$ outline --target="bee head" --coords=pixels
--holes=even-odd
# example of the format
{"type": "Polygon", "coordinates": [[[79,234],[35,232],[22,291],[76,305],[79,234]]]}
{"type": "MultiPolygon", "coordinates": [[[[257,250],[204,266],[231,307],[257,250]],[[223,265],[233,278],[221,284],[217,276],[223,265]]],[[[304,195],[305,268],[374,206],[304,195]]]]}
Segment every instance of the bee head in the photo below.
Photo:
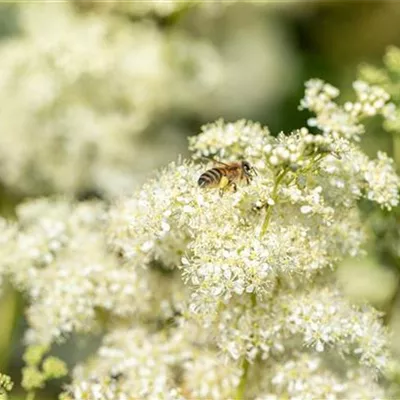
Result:
{"type": "Polygon", "coordinates": [[[258,175],[256,169],[247,161],[242,161],[242,167],[244,172],[249,179],[252,179],[254,175],[258,175]]]}
{"type": "Polygon", "coordinates": [[[242,161],[242,167],[245,172],[250,172],[251,170],[251,166],[249,162],[247,161],[242,161]]]}
{"type": "Polygon", "coordinates": [[[248,161],[243,161],[241,162],[243,170],[247,176],[251,176],[253,174],[251,173],[256,173],[255,170],[248,161]]]}

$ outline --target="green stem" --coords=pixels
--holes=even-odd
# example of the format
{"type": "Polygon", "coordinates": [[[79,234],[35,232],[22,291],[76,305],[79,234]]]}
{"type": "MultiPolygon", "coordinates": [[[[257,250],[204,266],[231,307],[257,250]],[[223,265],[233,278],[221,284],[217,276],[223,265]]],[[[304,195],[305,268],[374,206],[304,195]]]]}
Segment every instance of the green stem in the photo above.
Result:
{"type": "MultiPolygon", "coordinates": [[[[388,304],[386,308],[386,311],[384,316],[383,321],[385,325],[389,325],[393,316],[395,309],[400,297],[400,278],[398,277],[396,288],[393,295],[388,304]]],[[[398,171],[400,168],[400,135],[396,132],[392,133],[393,149],[393,157],[398,171]]],[[[387,256],[389,257],[388,263],[395,266],[398,269],[400,265],[400,259],[392,254],[392,252],[388,252],[387,256]]]]}
{"type": "MultiPolygon", "coordinates": [[[[249,361],[245,358],[243,359],[242,368],[242,376],[236,391],[235,400],[244,400],[244,395],[246,387],[247,380],[249,367],[249,361]]],[[[251,304],[254,309],[257,305],[257,297],[254,291],[251,295],[251,304]]]]}
{"type": "Polygon", "coordinates": [[[265,217],[262,227],[260,236],[263,237],[265,234],[267,230],[270,220],[272,213],[272,207],[270,206],[268,206],[265,217]]]}
{"type": "Polygon", "coordinates": [[[257,304],[257,297],[255,292],[254,291],[251,295],[251,299],[252,307],[254,308],[257,304]]]}
{"type": "Polygon", "coordinates": [[[247,380],[248,373],[249,367],[249,363],[247,359],[245,358],[242,365],[242,374],[241,379],[238,386],[235,398],[235,400],[244,400],[244,396],[247,380]]]}
{"type": "Polygon", "coordinates": [[[28,392],[26,399],[27,400],[34,400],[36,393],[33,391],[29,391],[31,392],[28,392]]]}
{"type": "Polygon", "coordinates": [[[2,354],[0,361],[0,371],[3,371],[7,370],[8,364],[10,359],[13,346],[12,345],[13,340],[17,334],[16,330],[18,329],[17,323],[18,317],[21,313],[22,306],[20,294],[15,291],[9,284],[4,284],[0,305],[0,326],[4,327],[0,334],[0,354],[2,354]]]}
{"type": "Polygon", "coordinates": [[[397,168],[400,168],[400,136],[398,133],[394,133],[392,134],[393,146],[393,157],[395,161],[397,168]]]}
{"type": "MultiPolygon", "coordinates": [[[[284,169],[281,173],[277,175],[271,197],[275,204],[277,200],[277,193],[279,186],[279,185],[284,177],[288,171],[284,169]]],[[[265,234],[268,228],[272,213],[272,206],[268,205],[267,204],[267,208],[266,213],[262,227],[260,236],[263,237],[265,234]]]]}
{"type": "MultiPolygon", "coordinates": [[[[393,317],[394,312],[399,300],[400,294],[400,280],[398,277],[397,281],[396,288],[390,300],[388,305],[386,307],[386,311],[384,315],[382,320],[385,325],[389,325],[393,317]]],[[[399,265],[398,263],[397,266],[399,265]]]]}

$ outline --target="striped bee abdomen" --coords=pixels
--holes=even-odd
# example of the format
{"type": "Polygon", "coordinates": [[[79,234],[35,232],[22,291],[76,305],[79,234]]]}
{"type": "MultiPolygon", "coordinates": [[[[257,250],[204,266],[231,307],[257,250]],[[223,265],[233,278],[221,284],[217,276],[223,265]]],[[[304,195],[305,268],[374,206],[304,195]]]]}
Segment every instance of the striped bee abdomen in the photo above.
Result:
{"type": "Polygon", "coordinates": [[[214,186],[218,185],[223,175],[223,173],[217,168],[213,168],[208,170],[202,174],[201,175],[198,180],[198,185],[201,187],[214,186]]]}

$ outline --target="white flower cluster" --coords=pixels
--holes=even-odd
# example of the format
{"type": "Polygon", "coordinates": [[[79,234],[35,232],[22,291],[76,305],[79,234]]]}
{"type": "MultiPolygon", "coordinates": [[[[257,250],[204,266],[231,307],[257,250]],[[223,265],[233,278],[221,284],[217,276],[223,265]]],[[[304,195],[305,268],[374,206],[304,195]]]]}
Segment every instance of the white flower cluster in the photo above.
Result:
{"type": "Polygon", "coordinates": [[[106,228],[106,207],[99,203],[84,203],[74,205],[64,200],[53,201],[39,200],[24,204],[18,208],[19,228],[18,234],[11,227],[4,231],[5,240],[1,244],[3,272],[8,275],[17,288],[27,293],[31,305],[27,312],[31,330],[28,335],[29,342],[47,344],[55,340],[60,340],[72,331],[90,332],[99,328],[100,314],[109,314],[120,318],[130,318],[134,315],[138,318],[170,318],[176,311],[175,303],[180,303],[186,294],[181,281],[171,273],[167,275],[155,266],[150,273],[123,262],[114,254],[108,253],[104,232],[106,228]]]}
{"type": "MultiPolygon", "coordinates": [[[[265,178],[271,178],[271,172],[281,171],[276,176],[288,173],[296,177],[296,183],[282,188],[282,195],[289,197],[292,202],[304,202],[303,213],[315,212],[324,197],[319,195],[323,190],[330,201],[350,204],[354,199],[364,196],[386,208],[390,209],[398,204],[399,179],[395,172],[393,161],[384,152],[378,152],[378,160],[371,160],[353,143],[347,139],[326,134],[320,135],[312,135],[306,127],[287,135],[280,133],[276,138],[271,136],[266,128],[262,128],[258,125],[243,120],[224,125],[222,121],[206,126],[201,136],[190,138],[190,147],[195,153],[195,158],[208,157],[227,160],[247,159],[259,170],[265,174],[265,178]],[[306,182],[308,173],[317,167],[321,176],[314,176],[312,188],[306,182]],[[347,196],[342,195],[343,190],[347,191],[347,196]],[[306,196],[307,190],[312,192],[306,196]]],[[[329,208],[318,208],[328,217],[333,210],[329,208]]],[[[271,190],[264,186],[266,196],[271,195],[271,190]]],[[[274,199],[266,199],[273,203],[274,199]]],[[[267,186],[271,186],[269,179],[267,186]]]]}
{"type": "Polygon", "coordinates": [[[306,82],[306,88],[305,95],[300,104],[300,109],[307,109],[316,114],[316,118],[310,118],[308,122],[310,127],[316,127],[321,130],[324,134],[355,140],[359,140],[360,135],[364,133],[364,127],[361,123],[361,120],[366,117],[371,117],[379,114],[388,119],[393,118],[395,109],[394,104],[388,102],[390,98],[389,94],[379,86],[372,86],[362,81],[358,81],[354,82],[353,87],[357,96],[357,101],[353,102],[348,101],[342,106],[337,104],[334,100],[340,93],[337,88],[318,79],[314,79],[306,82]]]}
{"type": "Polygon", "coordinates": [[[183,381],[185,390],[190,394],[189,398],[204,399],[226,399],[233,398],[237,387],[240,381],[241,371],[240,367],[237,363],[228,361],[222,362],[219,354],[210,350],[205,351],[198,349],[184,365],[184,376],[183,381]]]}
{"type": "Polygon", "coordinates": [[[204,126],[201,135],[189,138],[189,147],[194,153],[194,159],[212,158],[228,160],[246,159],[252,162],[255,167],[267,173],[273,167],[280,169],[287,167],[293,170],[310,167],[313,157],[332,152],[335,150],[332,138],[319,135],[312,135],[307,128],[302,128],[288,136],[281,133],[276,138],[272,136],[266,127],[261,127],[260,124],[244,120],[225,124],[222,119],[215,123],[204,126]]]}
{"type": "Polygon", "coordinates": [[[360,363],[370,368],[380,370],[384,368],[388,361],[387,338],[385,330],[379,321],[377,312],[366,306],[362,309],[351,307],[338,291],[318,288],[308,293],[299,293],[289,295],[286,299],[282,299],[281,304],[285,305],[284,310],[276,315],[285,315],[284,320],[292,334],[302,334],[304,344],[315,348],[319,352],[323,352],[325,348],[337,347],[340,356],[352,354],[360,356],[360,363]]]}
{"type": "MultiPolygon", "coordinates": [[[[387,335],[379,320],[379,315],[369,308],[354,308],[335,287],[332,269],[343,257],[362,254],[365,235],[356,202],[361,196],[389,209],[397,204],[400,181],[389,158],[380,152],[377,160],[370,160],[355,143],[357,136],[343,137],[323,128],[323,135],[312,135],[305,127],[286,136],[282,134],[275,138],[259,125],[243,121],[226,124],[220,121],[204,128],[200,136],[189,139],[196,158],[213,157],[225,161],[247,159],[259,171],[249,186],[241,185],[236,192],[200,189],[196,180],[208,166],[189,162],[171,164],[158,178],[147,184],[135,195],[117,204],[111,212],[109,244],[138,266],[147,268],[155,260],[174,270],[180,269],[185,283],[192,291],[182,316],[209,331],[212,341],[227,358],[227,362],[243,366],[237,392],[250,393],[257,386],[246,373],[271,360],[284,361],[288,354],[301,349],[306,353],[300,357],[314,357],[319,360],[315,375],[320,384],[315,387],[315,395],[329,391],[338,398],[357,391],[356,387],[371,378],[371,398],[382,390],[374,379],[388,367],[387,335]],[[324,361],[330,357],[345,358],[357,378],[354,382],[327,368],[324,361]]],[[[292,398],[301,398],[313,390],[303,383],[293,389],[289,384],[281,390],[292,398]]],[[[359,126],[364,115],[358,114],[345,119],[359,126]]],[[[317,119],[326,109],[317,110],[317,119]]]]}
{"type": "MultiPolygon", "coordinates": [[[[308,121],[310,126],[315,126],[320,129],[325,137],[331,140],[325,147],[332,152],[320,166],[328,173],[324,178],[329,180],[330,186],[341,189],[348,184],[350,192],[356,197],[363,196],[389,209],[398,205],[398,197],[399,179],[395,172],[395,167],[393,161],[384,152],[378,152],[378,160],[370,160],[352,141],[358,141],[365,128],[361,122],[365,117],[380,114],[384,117],[384,122],[393,120],[395,113],[394,104],[388,102],[389,96],[380,86],[371,86],[361,81],[356,81],[353,85],[358,99],[355,103],[348,102],[342,107],[332,100],[339,95],[339,90],[319,80],[312,80],[306,83],[306,93],[301,102],[301,108],[313,111],[317,115],[308,121]],[[342,162],[342,158],[348,162],[342,162]]],[[[342,196],[337,196],[340,202],[347,199],[342,196]]]]}
{"type": "MultiPolygon", "coordinates": [[[[4,260],[8,257],[11,251],[10,247],[8,245],[14,241],[17,234],[17,229],[15,225],[10,224],[6,219],[0,218],[0,232],[1,230],[0,239],[0,259],[4,260]]],[[[4,262],[0,262],[0,296],[2,287],[3,279],[6,274],[6,266],[4,262]]]]}
{"type": "MultiPolygon", "coordinates": [[[[400,48],[393,46],[389,46],[383,58],[383,66],[378,66],[366,64],[362,65],[359,70],[359,77],[372,85],[379,85],[391,96],[392,100],[397,107],[394,113],[394,118],[384,121],[384,127],[387,132],[382,131],[378,131],[370,138],[376,143],[382,143],[382,141],[387,140],[398,168],[400,164],[399,140],[400,126],[400,113],[399,109],[400,99],[400,48]]],[[[399,268],[400,246],[400,227],[399,220],[400,210],[397,206],[391,214],[380,210],[367,210],[368,214],[368,219],[371,223],[375,237],[375,246],[378,257],[386,260],[382,264],[393,266],[395,271],[399,268]]],[[[382,153],[378,153],[378,159],[371,161],[371,166],[374,166],[374,171],[364,172],[364,178],[373,188],[372,192],[366,189],[368,199],[374,197],[376,201],[389,195],[389,191],[393,190],[392,183],[385,180],[386,172],[384,171],[391,167],[387,164],[391,163],[393,168],[393,162],[388,162],[386,154],[382,153]]]]}
{"type": "Polygon", "coordinates": [[[363,171],[366,183],[365,187],[366,191],[366,197],[370,200],[377,202],[379,204],[385,205],[389,209],[398,205],[398,186],[399,182],[398,177],[394,174],[395,168],[393,160],[389,158],[384,152],[378,152],[378,159],[370,161],[368,166],[363,171]]]}
{"type": "MultiPolygon", "coordinates": [[[[400,48],[393,46],[389,46],[383,59],[384,67],[378,67],[367,64],[362,65],[359,72],[360,78],[373,85],[378,85],[383,88],[388,93],[389,93],[395,104],[398,105],[400,100],[399,87],[400,57],[400,48]]],[[[398,107],[394,113],[394,118],[389,119],[384,122],[384,126],[389,132],[400,133],[400,113],[398,107]]]]}
{"type": "Polygon", "coordinates": [[[155,167],[165,164],[178,149],[184,152],[185,139],[171,129],[149,129],[156,115],[159,120],[166,110],[177,105],[176,93],[171,91],[174,82],[188,64],[193,64],[191,82],[197,82],[204,74],[210,77],[209,83],[202,81],[201,92],[206,93],[219,82],[219,57],[213,47],[181,33],[165,36],[157,26],[148,21],[134,23],[105,14],[78,14],[69,3],[54,5],[39,5],[35,7],[20,7],[20,21],[24,34],[10,38],[1,45],[2,73],[0,77],[0,95],[3,105],[0,111],[0,155],[1,159],[0,178],[8,187],[30,194],[58,192],[74,194],[94,189],[105,194],[115,194],[130,189],[140,177],[155,167]],[[151,156],[146,156],[150,150],[148,143],[149,134],[152,138],[151,156]]]}
{"type": "MultiPolygon", "coordinates": [[[[197,43],[184,40],[175,43],[187,51],[178,51],[173,57],[177,60],[185,61],[185,53],[192,53],[183,65],[187,67],[177,69],[178,75],[174,82],[174,96],[180,99],[178,112],[189,111],[193,115],[202,116],[204,121],[214,120],[223,114],[226,118],[235,118],[239,115],[252,115],[275,104],[295,84],[298,68],[297,56],[285,32],[286,27],[277,21],[276,14],[282,6],[241,0],[221,1],[204,1],[176,0],[122,1],[112,0],[105,2],[85,0],[83,6],[93,7],[96,11],[101,10],[110,12],[116,15],[124,15],[134,19],[146,17],[157,21],[169,28],[168,36],[175,31],[187,31],[199,33],[208,39],[197,43]],[[216,55],[207,50],[211,43],[220,57],[217,64],[210,62],[216,55]],[[197,79],[193,79],[191,71],[197,71],[197,79]],[[212,86],[212,96],[208,90],[203,90],[212,86]]],[[[283,7],[296,7],[294,3],[286,3],[283,7]]]]}
{"type": "Polygon", "coordinates": [[[185,348],[181,335],[177,334],[170,337],[166,332],[152,333],[143,328],[134,328],[130,329],[116,328],[110,334],[105,336],[96,356],[88,365],[76,367],[74,373],[74,382],[71,389],[74,398],[83,399],[90,395],[96,385],[104,391],[109,390],[114,386],[114,398],[122,400],[132,398],[132,395],[143,398],[166,400],[179,400],[183,398],[176,387],[176,375],[178,371],[173,369],[178,367],[190,357],[190,353],[181,350],[185,348]],[[94,384],[81,384],[90,381],[94,384]],[[100,382],[107,382],[103,386],[100,382]]]}
{"type": "Polygon", "coordinates": [[[189,148],[193,153],[193,158],[212,157],[216,156],[225,159],[235,160],[240,157],[246,158],[246,156],[252,155],[256,158],[260,157],[265,146],[269,144],[270,138],[270,134],[267,128],[263,127],[258,123],[249,122],[245,120],[241,120],[235,123],[229,123],[225,124],[223,120],[219,120],[216,122],[202,127],[202,131],[200,135],[189,138],[189,148]],[[249,155],[246,151],[250,151],[249,155]]]}
{"type": "Polygon", "coordinates": [[[325,131],[314,136],[305,128],[275,137],[259,125],[243,121],[227,124],[219,121],[206,127],[198,137],[189,140],[197,159],[214,156],[225,162],[245,159],[258,170],[248,185],[238,181],[236,191],[229,186],[222,190],[198,187],[197,179],[211,165],[191,160],[171,164],[132,196],[120,199],[108,209],[101,203],[72,204],[65,201],[39,201],[28,203],[18,209],[18,232],[11,227],[12,244],[2,243],[2,268],[16,285],[27,293],[32,303],[28,310],[29,342],[48,344],[72,332],[97,332],[101,327],[105,332],[102,344],[93,356],[74,369],[72,383],[64,399],[82,400],[86,398],[200,399],[349,398],[377,398],[384,392],[383,380],[390,364],[387,332],[380,322],[380,314],[369,307],[354,306],[344,297],[335,281],[333,269],[344,257],[362,255],[366,237],[357,202],[362,197],[389,209],[397,204],[400,182],[388,157],[380,153],[377,160],[370,160],[351,139],[325,131]]]}
{"type": "Polygon", "coordinates": [[[101,10],[102,11],[125,14],[129,16],[140,17],[152,15],[162,18],[167,18],[172,15],[180,12],[187,8],[197,5],[199,3],[194,0],[156,0],[125,2],[127,1],[112,0],[105,2],[98,2],[94,0],[69,0],[84,8],[93,8],[97,11],[101,10]]]}
{"type": "Polygon", "coordinates": [[[31,328],[30,341],[48,343],[66,333],[76,330],[92,330],[95,316],[95,306],[108,308],[116,305],[105,303],[106,298],[101,294],[109,291],[111,284],[117,285],[122,276],[114,276],[114,283],[101,277],[113,263],[112,256],[106,255],[100,229],[104,224],[105,208],[99,204],[81,204],[74,212],[67,202],[53,203],[46,200],[39,200],[18,208],[19,225],[20,229],[14,241],[4,246],[9,252],[8,257],[2,259],[7,273],[17,288],[27,293],[33,304],[28,310],[28,317],[31,328]]]}
{"type": "MultiPolygon", "coordinates": [[[[330,399],[334,400],[347,399],[357,400],[385,398],[385,392],[368,374],[365,370],[357,371],[348,366],[347,371],[343,376],[334,373],[322,359],[315,355],[300,353],[295,352],[292,357],[280,363],[276,363],[269,372],[273,377],[271,381],[267,384],[262,394],[256,397],[257,400],[277,400],[283,397],[298,400],[306,398],[315,399],[330,399]]],[[[339,368],[339,361],[334,364],[339,368]]],[[[335,363],[331,359],[330,363],[335,363]]]]}

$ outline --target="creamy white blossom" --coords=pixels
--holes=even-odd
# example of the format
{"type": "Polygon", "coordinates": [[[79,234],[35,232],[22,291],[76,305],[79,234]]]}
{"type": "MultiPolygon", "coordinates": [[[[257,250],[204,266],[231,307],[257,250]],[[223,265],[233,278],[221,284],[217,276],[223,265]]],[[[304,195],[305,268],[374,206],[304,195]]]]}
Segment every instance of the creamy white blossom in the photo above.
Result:
{"type": "Polygon", "coordinates": [[[33,343],[48,343],[54,340],[59,340],[75,331],[89,332],[100,328],[100,313],[109,314],[122,318],[170,318],[177,311],[178,305],[186,298],[185,290],[180,280],[175,277],[173,273],[164,272],[156,265],[152,265],[150,273],[121,260],[118,256],[108,251],[104,233],[107,221],[106,207],[99,203],[82,203],[77,205],[62,199],[50,201],[44,199],[24,204],[18,208],[19,225],[20,229],[13,242],[1,245],[7,251],[2,262],[6,274],[18,288],[27,293],[32,303],[27,312],[30,328],[27,339],[33,343]]]}
{"type": "Polygon", "coordinates": [[[164,332],[153,333],[143,328],[133,328],[129,329],[121,327],[115,329],[109,335],[105,336],[95,359],[86,366],[77,366],[74,371],[74,381],[70,390],[79,399],[85,399],[96,386],[102,387],[100,383],[106,379],[108,383],[102,390],[110,390],[115,386],[113,395],[120,399],[129,399],[136,396],[140,398],[171,400],[177,400],[181,399],[175,383],[175,372],[173,367],[178,367],[191,356],[189,348],[185,347],[185,342],[179,333],[171,336],[164,332]],[[92,382],[83,387],[82,382],[92,382]]]}
{"type": "MultiPolygon", "coordinates": [[[[364,255],[367,234],[358,203],[361,199],[388,210],[397,205],[400,182],[390,158],[381,152],[376,160],[369,158],[357,144],[364,114],[341,108],[332,99],[338,94],[335,88],[325,85],[322,90],[330,101],[312,103],[313,93],[307,93],[308,105],[327,125],[320,124],[321,133],[313,133],[306,127],[273,137],[265,127],[244,120],[233,123],[217,122],[205,127],[200,135],[189,139],[194,158],[172,163],[130,196],[119,198],[108,207],[100,202],[76,203],[58,199],[28,202],[17,209],[17,231],[12,231],[11,252],[3,242],[5,256],[1,268],[18,288],[25,292],[31,303],[27,312],[29,326],[28,343],[48,345],[75,332],[104,333],[100,347],[92,356],[73,369],[73,379],[64,397],[68,399],[102,398],[131,399],[228,399],[381,398],[386,395],[385,378],[392,367],[388,331],[381,323],[381,314],[368,305],[353,305],[342,293],[333,273],[337,264],[346,258],[364,255]],[[202,157],[209,157],[226,162],[245,159],[256,169],[249,184],[237,181],[237,187],[201,188],[197,182],[200,175],[213,164],[202,157]],[[342,129],[329,129],[325,117],[338,107],[345,116],[342,129]]],[[[358,97],[379,95],[383,93],[355,84],[358,97]]]]}
{"type": "Polygon", "coordinates": [[[364,133],[364,127],[360,120],[366,117],[370,117],[380,114],[389,119],[394,117],[394,105],[389,102],[390,97],[388,93],[379,86],[373,86],[363,81],[355,81],[353,85],[358,101],[352,102],[348,101],[343,106],[337,104],[334,100],[340,93],[338,89],[318,79],[314,79],[307,82],[305,95],[300,104],[301,109],[307,109],[315,113],[317,117],[309,119],[308,123],[310,127],[316,127],[321,130],[325,134],[356,140],[360,140],[360,135],[364,133]]]}
{"type": "Polygon", "coordinates": [[[170,160],[170,156],[184,150],[184,139],[165,123],[162,129],[152,126],[155,117],[164,118],[166,111],[181,104],[176,93],[170,90],[177,79],[183,78],[186,63],[195,65],[190,78],[194,85],[205,73],[211,80],[196,86],[205,96],[219,81],[219,56],[213,47],[181,31],[167,37],[152,21],[139,21],[132,23],[123,18],[119,19],[107,14],[79,13],[66,1],[64,4],[40,4],[36,7],[18,7],[19,17],[23,33],[6,39],[0,47],[0,55],[3,61],[0,79],[0,95],[3,105],[0,111],[0,155],[2,160],[0,178],[8,188],[29,194],[66,193],[71,195],[94,190],[104,195],[112,195],[131,189],[141,176],[170,160]],[[152,139],[151,156],[147,140],[150,135],[152,139]]]}
{"type": "MultiPolygon", "coordinates": [[[[258,400],[277,400],[283,398],[287,398],[298,400],[305,398],[326,399],[338,400],[343,399],[370,399],[385,398],[385,391],[368,375],[368,371],[347,366],[348,372],[344,376],[329,367],[329,365],[316,355],[295,352],[291,357],[279,363],[274,364],[270,370],[262,371],[258,374],[261,381],[263,377],[263,372],[272,378],[263,380],[263,392],[255,397],[258,400]]],[[[342,361],[331,359],[331,363],[337,365],[342,361]]]]}
{"type": "MultiPolygon", "coordinates": [[[[314,354],[317,363],[332,356],[348,360],[348,370],[360,377],[352,385],[349,377],[337,376],[335,371],[321,369],[316,375],[315,393],[305,382],[278,389],[278,378],[271,381],[270,391],[300,398],[302,393],[329,394],[338,398],[354,393],[369,379],[374,379],[387,370],[389,361],[388,336],[380,321],[380,316],[372,308],[353,307],[335,286],[332,270],[344,257],[362,255],[366,234],[357,204],[359,199],[365,198],[389,209],[398,203],[399,180],[390,159],[380,152],[377,160],[372,160],[357,146],[358,135],[342,135],[321,126],[322,135],[313,134],[305,127],[286,135],[271,136],[267,129],[247,121],[226,124],[219,121],[205,127],[200,135],[190,139],[190,146],[201,163],[187,162],[173,163],[135,195],[119,202],[111,211],[109,243],[127,259],[146,268],[155,260],[174,270],[180,269],[183,280],[192,292],[182,316],[208,331],[225,362],[243,366],[237,391],[252,390],[257,386],[246,373],[257,365],[283,359],[294,351],[314,354]],[[239,185],[237,192],[200,189],[196,183],[201,172],[210,167],[202,157],[209,157],[224,161],[246,159],[258,170],[250,185],[239,185]],[[249,389],[242,388],[247,380],[249,389]]],[[[325,86],[332,106],[313,108],[318,117],[334,107],[333,99],[338,93],[333,87],[325,86]]],[[[348,107],[341,110],[361,133],[363,113],[351,114],[348,107]]],[[[371,398],[382,390],[377,383],[371,383],[371,398]]],[[[368,89],[358,83],[354,86],[360,98],[361,92],[368,89]]],[[[200,397],[213,392],[208,388],[197,392],[200,397]]],[[[378,89],[374,92],[388,100],[378,89]]],[[[228,393],[231,388],[226,380],[228,393]]]]}
{"type": "MultiPolygon", "coordinates": [[[[7,259],[12,251],[10,244],[15,240],[17,233],[17,227],[3,218],[0,218],[0,259],[7,259]]],[[[6,275],[7,267],[6,263],[0,261],[0,296],[2,292],[2,287],[4,276],[6,275]]]]}
{"type": "Polygon", "coordinates": [[[240,381],[241,372],[240,365],[234,362],[227,360],[221,362],[218,352],[199,350],[194,352],[193,357],[184,364],[184,371],[183,386],[192,397],[198,399],[226,399],[234,397],[236,388],[240,381]]]}
{"type": "MultiPolygon", "coordinates": [[[[366,64],[361,65],[359,72],[360,78],[372,85],[378,85],[384,89],[392,98],[397,107],[400,100],[399,89],[399,80],[398,76],[400,69],[400,48],[393,46],[389,46],[383,58],[383,62],[384,66],[382,67],[366,64]]],[[[393,117],[384,121],[384,125],[385,129],[396,134],[396,133],[400,132],[400,113],[398,107],[395,108],[393,104],[390,111],[393,117]]]]}

